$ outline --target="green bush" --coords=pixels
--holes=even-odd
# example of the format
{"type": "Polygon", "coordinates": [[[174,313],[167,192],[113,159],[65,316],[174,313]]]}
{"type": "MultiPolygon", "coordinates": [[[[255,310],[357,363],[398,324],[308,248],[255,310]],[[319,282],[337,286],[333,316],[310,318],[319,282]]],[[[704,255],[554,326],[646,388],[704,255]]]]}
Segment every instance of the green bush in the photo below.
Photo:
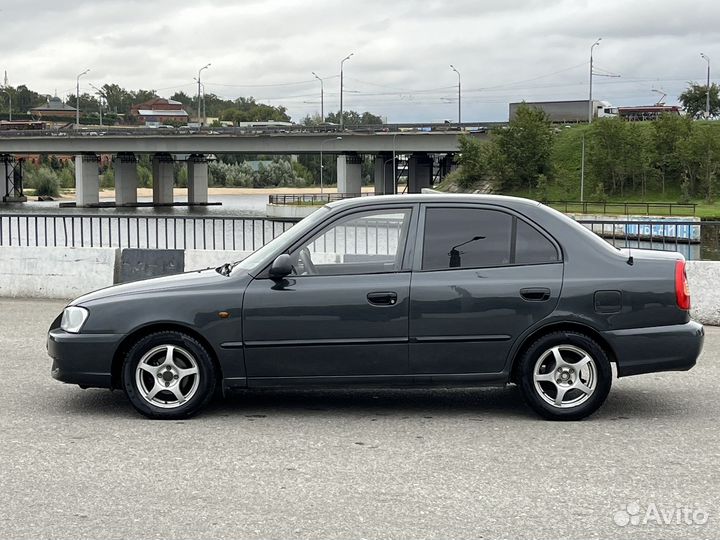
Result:
{"type": "Polygon", "coordinates": [[[113,166],[108,166],[106,170],[100,175],[100,186],[103,188],[113,188],[115,185],[115,175],[113,166]]]}
{"type": "Polygon", "coordinates": [[[47,167],[42,167],[38,169],[33,182],[36,191],[36,195],[41,196],[57,197],[59,194],[59,184],[57,176],[53,170],[47,167]]]}

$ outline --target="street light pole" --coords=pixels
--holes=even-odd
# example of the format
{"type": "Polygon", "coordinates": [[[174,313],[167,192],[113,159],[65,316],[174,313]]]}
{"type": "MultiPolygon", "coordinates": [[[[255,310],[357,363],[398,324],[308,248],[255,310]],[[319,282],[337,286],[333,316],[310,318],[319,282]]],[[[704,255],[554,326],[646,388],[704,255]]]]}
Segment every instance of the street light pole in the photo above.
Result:
{"type": "Polygon", "coordinates": [[[343,68],[344,62],[350,59],[355,53],[351,53],[343,59],[340,64],[340,129],[342,130],[344,125],[343,110],[343,81],[344,83],[343,68]]]}
{"type": "Polygon", "coordinates": [[[81,73],[77,75],[76,80],[76,129],[79,129],[80,123],[80,94],[79,81],[81,77],[88,73],[91,69],[87,69],[81,73]]]}
{"type": "Polygon", "coordinates": [[[592,45],[590,51],[590,60],[589,83],[589,92],[588,115],[588,123],[591,124],[594,116],[593,95],[592,93],[593,73],[593,51],[595,47],[599,45],[602,38],[598,38],[592,45]]]}
{"type": "Polygon", "coordinates": [[[201,72],[206,69],[212,65],[209,63],[198,70],[197,83],[198,81],[198,91],[197,106],[198,122],[201,128],[203,123],[201,116],[201,72]]]}
{"type": "Polygon", "coordinates": [[[321,100],[320,105],[321,103],[321,121],[323,124],[325,120],[324,113],[324,88],[323,79],[321,78],[313,71],[312,74],[320,83],[321,91],[320,96],[321,100]]]}
{"type": "Polygon", "coordinates": [[[701,57],[706,60],[707,64],[707,75],[706,96],[706,118],[709,119],[710,117],[710,58],[702,52],[701,57]]]}
{"type": "Polygon", "coordinates": [[[457,74],[458,78],[458,125],[460,129],[462,129],[461,110],[461,77],[460,72],[453,66],[455,65],[450,64],[451,69],[457,74]]]}
{"type": "Polygon", "coordinates": [[[338,136],[330,139],[323,140],[320,145],[320,194],[323,195],[323,171],[324,167],[323,162],[323,147],[325,143],[332,141],[338,141],[342,140],[342,136],[338,136]]]}

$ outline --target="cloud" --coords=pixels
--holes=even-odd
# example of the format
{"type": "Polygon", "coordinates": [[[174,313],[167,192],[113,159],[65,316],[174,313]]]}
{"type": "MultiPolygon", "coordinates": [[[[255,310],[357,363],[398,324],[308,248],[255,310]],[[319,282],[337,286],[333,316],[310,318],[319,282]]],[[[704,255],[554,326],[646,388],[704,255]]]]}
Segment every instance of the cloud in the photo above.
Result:
{"type": "Polygon", "coordinates": [[[598,68],[622,77],[596,77],[595,96],[619,104],[642,104],[658,99],[652,88],[664,88],[672,102],[689,80],[703,80],[705,65],[698,55],[702,51],[720,61],[719,3],[708,0],[696,0],[690,10],[668,0],[637,2],[612,0],[260,0],[194,2],[186,0],[102,0],[67,2],[40,0],[5,0],[0,7],[0,15],[6,23],[0,36],[0,69],[7,69],[12,85],[24,84],[43,93],[74,91],[75,75],[89,66],[91,70],[82,85],[116,83],[129,88],[152,88],[167,96],[180,89],[193,93],[198,68],[211,61],[212,67],[202,74],[208,91],[231,98],[247,94],[274,104],[285,104],[295,119],[319,110],[319,86],[311,70],[326,78],[326,111],[337,109],[339,98],[339,61],[350,52],[356,53],[346,64],[346,108],[370,110],[393,121],[439,121],[457,117],[456,76],[448,66],[452,62],[462,74],[464,120],[501,120],[507,117],[507,102],[522,100],[581,99],[587,96],[589,46],[598,36],[604,38],[595,55],[598,68]]]}

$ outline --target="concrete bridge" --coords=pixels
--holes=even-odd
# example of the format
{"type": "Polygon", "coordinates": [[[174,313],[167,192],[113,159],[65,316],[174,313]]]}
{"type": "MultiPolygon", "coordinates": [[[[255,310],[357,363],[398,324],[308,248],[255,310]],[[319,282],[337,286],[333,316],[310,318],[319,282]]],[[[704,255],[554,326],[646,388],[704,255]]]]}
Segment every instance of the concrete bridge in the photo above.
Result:
{"type": "MultiPolygon", "coordinates": [[[[208,155],[228,153],[239,154],[296,154],[322,153],[336,155],[338,168],[338,192],[359,195],[361,184],[361,155],[375,155],[375,185],[377,194],[396,193],[396,156],[409,154],[407,175],[409,192],[416,193],[430,186],[435,170],[441,177],[451,169],[453,155],[458,149],[461,130],[445,128],[441,131],[351,131],[311,132],[300,131],[267,133],[261,132],[214,131],[165,133],[147,130],[65,131],[34,133],[9,133],[0,135],[0,175],[0,200],[12,200],[12,174],[17,184],[16,157],[31,154],[75,155],[77,206],[91,206],[99,203],[99,184],[98,165],[99,155],[112,155],[115,163],[116,206],[137,204],[137,155],[152,154],[153,202],[157,204],[173,203],[173,165],[178,158],[186,162],[188,170],[188,202],[192,204],[208,203],[208,155]]],[[[471,136],[482,138],[488,136],[483,132],[474,132],[471,136]]]]}

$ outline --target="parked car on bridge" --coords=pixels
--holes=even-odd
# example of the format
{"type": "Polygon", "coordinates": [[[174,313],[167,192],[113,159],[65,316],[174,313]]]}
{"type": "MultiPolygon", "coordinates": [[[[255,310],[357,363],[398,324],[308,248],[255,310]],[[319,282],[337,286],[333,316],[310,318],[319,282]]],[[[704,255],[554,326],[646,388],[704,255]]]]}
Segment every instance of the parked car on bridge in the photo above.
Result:
{"type": "Polygon", "coordinates": [[[242,261],[200,271],[115,286],[87,294],[71,302],[49,327],[48,345],[54,379],[83,386],[123,389],[134,407],[145,416],[168,419],[187,417],[203,408],[217,391],[274,387],[341,386],[453,386],[518,385],[529,406],[546,419],[581,420],[598,409],[609,394],[615,363],[618,376],[693,368],[702,349],[704,328],[689,318],[690,298],[683,256],[673,252],[617,249],[563,214],[534,201],[501,196],[431,194],[367,197],[338,201],[326,205],[242,261]]]}

